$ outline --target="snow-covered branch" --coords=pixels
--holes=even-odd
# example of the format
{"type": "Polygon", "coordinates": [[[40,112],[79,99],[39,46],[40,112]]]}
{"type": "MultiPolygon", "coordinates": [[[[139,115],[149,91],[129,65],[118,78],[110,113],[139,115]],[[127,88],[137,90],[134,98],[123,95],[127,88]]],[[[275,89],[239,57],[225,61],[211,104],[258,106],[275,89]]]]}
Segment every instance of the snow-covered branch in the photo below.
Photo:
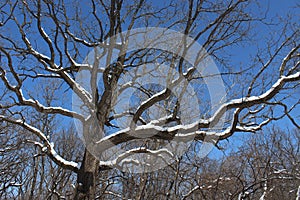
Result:
{"type": "Polygon", "coordinates": [[[262,104],[271,99],[277,94],[284,85],[286,83],[300,80],[300,72],[299,72],[289,76],[284,76],[274,83],[271,88],[264,93],[258,96],[253,96],[236,99],[230,101],[220,106],[220,107],[212,117],[206,120],[201,119],[196,122],[186,125],[178,125],[170,127],[157,126],[155,122],[144,125],[138,126],[133,130],[129,128],[124,129],[117,132],[104,138],[97,142],[97,144],[101,150],[104,150],[111,147],[112,144],[118,144],[139,138],[140,135],[146,136],[150,136],[150,138],[170,140],[174,139],[176,137],[183,139],[189,139],[195,136],[195,139],[199,140],[203,140],[207,135],[214,135],[219,137],[219,139],[225,139],[229,137],[234,131],[240,131],[253,132],[259,130],[271,121],[271,118],[266,120],[259,125],[250,127],[237,126],[238,119],[237,116],[242,109],[256,105],[262,104]],[[236,111],[232,120],[232,126],[227,128],[225,131],[219,133],[217,132],[202,131],[198,129],[205,128],[209,128],[211,124],[216,124],[228,109],[232,109],[237,108],[238,110],[236,111]]]}
{"type": "Polygon", "coordinates": [[[1,72],[0,76],[7,88],[15,93],[19,101],[19,104],[26,106],[29,106],[34,108],[38,111],[47,114],[59,114],[70,117],[73,117],[83,121],[85,119],[81,115],[77,113],[61,107],[50,107],[42,105],[38,100],[28,99],[25,98],[23,94],[22,90],[19,86],[15,86],[11,85],[6,76],[5,77],[6,72],[1,68],[0,67],[0,72],[1,72]]]}
{"type": "Polygon", "coordinates": [[[142,165],[146,165],[148,164],[143,162],[143,161],[132,158],[127,158],[133,155],[140,154],[147,154],[152,155],[156,157],[160,157],[162,159],[166,158],[164,157],[166,156],[162,154],[166,154],[171,157],[174,157],[173,153],[171,152],[167,149],[151,150],[144,147],[141,147],[132,149],[129,150],[124,152],[119,155],[114,159],[110,161],[100,161],[100,168],[122,168],[124,164],[125,165],[127,164],[142,165]]]}
{"type": "MultiPolygon", "coordinates": [[[[23,120],[18,119],[14,119],[8,118],[2,115],[0,115],[0,121],[2,121],[2,120],[13,124],[18,125],[21,127],[37,136],[43,143],[43,146],[46,147],[45,153],[57,164],[62,167],[66,169],[69,169],[75,172],[77,172],[79,168],[79,167],[78,163],[72,161],[68,161],[61,157],[55,150],[53,145],[48,139],[44,133],[43,133],[38,129],[28,124],[23,120]]],[[[37,143],[37,145],[40,145],[42,143],[37,143]]]]}

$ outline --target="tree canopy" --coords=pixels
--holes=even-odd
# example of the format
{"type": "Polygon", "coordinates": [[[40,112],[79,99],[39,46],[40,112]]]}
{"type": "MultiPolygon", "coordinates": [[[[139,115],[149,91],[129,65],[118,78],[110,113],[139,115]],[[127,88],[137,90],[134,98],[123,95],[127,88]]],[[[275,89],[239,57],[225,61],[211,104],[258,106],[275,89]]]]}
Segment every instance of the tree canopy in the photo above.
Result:
{"type": "Polygon", "coordinates": [[[41,0],[32,1],[26,0],[19,1],[5,0],[0,3],[0,75],[1,179],[5,181],[0,185],[1,195],[5,198],[16,196],[29,199],[41,197],[73,199],[133,199],[159,199],[163,198],[180,199],[227,199],[268,198],[275,199],[287,191],[281,191],[277,188],[281,183],[292,191],[285,198],[294,197],[299,183],[298,171],[299,167],[297,145],[299,130],[299,83],[300,78],[299,63],[299,16],[290,14],[299,10],[299,4],[294,3],[280,16],[263,2],[242,0],[234,1],[179,0],[159,2],[155,1],[91,0],[78,1],[66,0],[53,1],[41,0]],[[239,151],[229,156],[222,163],[205,157],[214,148],[223,149],[222,145],[236,134],[260,133],[265,131],[267,126],[269,131],[267,140],[255,138],[239,151]],[[286,123],[291,126],[286,137],[283,130],[270,131],[275,122],[279,125],[286,123]],[[295,182],[282,182],[278,175],[295,182]],[[213,195],[212,188],[221,193],[213,195]],[[165,187],[163,192],[158,186],[165,187]],[[225,187],[231,185],[227,192],[225,187]]]}

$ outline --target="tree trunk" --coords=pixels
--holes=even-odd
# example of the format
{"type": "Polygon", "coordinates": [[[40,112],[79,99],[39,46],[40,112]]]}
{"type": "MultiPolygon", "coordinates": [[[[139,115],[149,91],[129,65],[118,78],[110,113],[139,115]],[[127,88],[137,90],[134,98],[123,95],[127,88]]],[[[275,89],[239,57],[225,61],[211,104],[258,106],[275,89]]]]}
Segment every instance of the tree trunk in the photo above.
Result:
{"type": "Polygon", "coordinates": [[[99,162],[86,148],[82,164],[80,169],[78,173],[77,174],[77,185],[74,199],[77,200],[93,200],[95,199],[96,187],[96,178],[99,165],[99,162]]]}

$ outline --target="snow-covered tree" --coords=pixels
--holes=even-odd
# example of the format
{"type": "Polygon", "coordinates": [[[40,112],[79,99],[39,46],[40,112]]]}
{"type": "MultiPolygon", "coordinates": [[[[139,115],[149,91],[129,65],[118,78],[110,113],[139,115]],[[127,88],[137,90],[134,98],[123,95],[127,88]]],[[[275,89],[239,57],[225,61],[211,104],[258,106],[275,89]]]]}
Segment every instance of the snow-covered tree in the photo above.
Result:
{"type": "MultiPolygon", "coordinates": [[[[131,1],[115,0],[108,1],[98,0],[73,1],[69,0],[50,1],[44,0],[31,1],[27,0],[18,1],[9,0],[1,2],[0,25],[0,49],[1,55],[0,78],[0,125],[6,128],[1,134],[10,136],[10,126],[17,127],[13,130],[22,144],[35,145],[39,152],[50,159],[57,165],[76,174],[77,182],[74,191],[74,199],[96,199],[98,178],[106,179],[105,170],[120,170],[126,173],[134,172],[145,173],[160,169],[180,160],[191,144],[196,145],[194,151],[204,157],[213,146],[218,147],[220,141],[228,139],[235,133],[249,132],[253,133],[274,122],[283,119],[288,120],[294,127],[299,128],[297,112],[299,104],[299,20],[293,15],[284,18],[270,19],[268,9],[260,9],[260,2],[250,1],[214,1],[198,0],[161,2],[138,0],[131,1]],[[73,121],[78,135],[85,145],[80,160],[58,148],[56,133],[65,134],[73,121]],[[61,127],[51,128],[50,122],[58,121],[61,127]],[[31,135],[30,141],[22,135],[31,135]]],[[[100,186],[103,190],[111,184],[108,177],[108,183],[100,186]]],[[[7,146],[0,149],[5,153],[11,147],[7,146]]],[[[3,144],[9,144],[13,137],[3,144]]],[[[176,188],[184,192],[184,188],[176,188]]]]}

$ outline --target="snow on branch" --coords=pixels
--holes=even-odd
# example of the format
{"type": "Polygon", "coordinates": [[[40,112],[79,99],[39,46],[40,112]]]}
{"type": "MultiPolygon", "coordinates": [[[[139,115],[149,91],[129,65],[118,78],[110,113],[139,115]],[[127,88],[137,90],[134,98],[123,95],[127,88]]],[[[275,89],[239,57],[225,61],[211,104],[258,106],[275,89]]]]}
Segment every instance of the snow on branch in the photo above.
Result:
{"type": "Polygon", "coordinates": [[[161,154],[168,154],[168,156],[173,157],[174,157],[174,154],[167,149],[165,148],[157,150],[151,150],[144,147],[141,147],[137,148],[131,149],[117,156],[118,157],[113,160],[109,161],[100,161],[100,167],[106,166],[104,167],[112,168],[117,167],[117,168],[121,167],[125,164],[143,165],[147,165],[147,163],[143,163],[142,161],[135,159],[131,158],[127,158],[131,156],[131,155],[142,154],[149,154],[154,156],[159,157],[164,160],[164,156],[161,154]]]}
{"type": "Polygon", "coordinates": [[[183,196],[182,200],[186,199],[190,196],[195,192],[198,190],[208,190],[214,188],[214,187],[216,184],[217,183],[221,181],[221,182],[230,181],[232,180],[232,178],[226,177],[220,177],[211,181],[211,184],[203,184],[202,186],[198,185],[193,188],[185,194],[183,196]]]}
{"type": "MultiPolygon", "coordinates": [[[[0,115],[0,120],[2,120],[13,124],[18,125],[23,128],[29,131],[34,134],[42,141],[43,141],[43,146],[46,147],[46,152],[49,157],[57,164],[62,167],[66,169],[69,169],[75,172],[77,172],[79,168],[79,167],[78,163],[72,161],[68,161],[61,157],[55,150],[53,145],[43,133],[38,129],[28,124],[24,121],[23,120],[15,119],[8,118],[2,115],[0,115]]],[[[37,142],[36,144],[40,146],[42,144],[37,142]]]]}
{"type": "Polygon", "coordinates": [[[254,96],[246,97],[241,98],[232,100],[222,105],[210,119],[209,118],[210,123],[214,122],[214,123],[218,121],[226,111],[226,110],[234,108],[243,108],[250,107],[257,104],[261,104],[274,97],[282,88],[284,84],[288,82],[292,82],[300,80],[300,72],[287,76],[283,76],[275,82],[269,90],[262,94],[258,96],[254,96]]]}
{"type": "Polygon", "coordinates": [[[80,120],[84,120],[83,116],[77,113],[61,107],[48,107],[41,104],[38,100],[28,99],[25,98],[20,87],[16,86],[12,86],[5,75],[5,71],[1,68],[0,69],[1,74],[0,76],[7,88],[15,93],[18,99],[20,104],[26,106],[30,106],[36,109],[37,111],[48,114],[60,114],[65,116],[72,117],[76,118],[80,120]]]}
{"type": "Polygon", "coordinates": [[[212,117],[206,120],[201,119],[196,122],[190,124],[184,125],[177,125],[173,127],[164,127],[156,125],[158,123],[150,123],[146,125],[137,126],[135,129],[126,128],[104,138],[97,142],[97,144],[101,150],[105,150],[109,148],[113,145],[117,145],[132,140],[139,138],[139,135],[148,136],[152,139],[158,139],[171,140],[175,138],[175,137],[183,139],[189,139],[194,136],[196,140],[202,140],[208,135],[214,135],[219,137],[219,139],[225,139],[232,135],[234,131],[238,131],[253,132],[260,129],[267,124],[273,119],[271,118],[264,121],[260,124],[256,126],[246,127],[241,126],[237,126],[238,122],[238,114],[242,109],[256,105],[262,104],[274,97],[287,82],[291,82],[300,80],[300,72],[287,76],[283,76],[275,82],[269,90],[259,96],[253,96],[235,99],[223,104],[216,112],[212,117]],[[228,109],[232,109],[237,108],[236,112],[234,113],[232,123],[230,127],[219,133],[217,132],[202,131],[198,129],[205,128],[209,128],[211,124],[216,124],[228,109]]]}
{"type": "MultiPolygon", "coordinates": [[[[70,87],[82,100],[86,105],[91,106],[92,100],[92,98],[88,91],[87,91],[79,84],[61,67],[54,63],[53,56],[51,58],[39,52],[33,48],[22,27],[17,21],[15,21],[20,33],[22,37],[22,39],[26,46],[30,54],[34,56],[40,63],[42,63],[47,71],[58,74],[70,87]]],[[[43,38],[48,42],[48,45],[52,45],[50,41],[48,40],[47,35],[42,29],[40,29],[40,33],[41,33],[43,38]]]]}

